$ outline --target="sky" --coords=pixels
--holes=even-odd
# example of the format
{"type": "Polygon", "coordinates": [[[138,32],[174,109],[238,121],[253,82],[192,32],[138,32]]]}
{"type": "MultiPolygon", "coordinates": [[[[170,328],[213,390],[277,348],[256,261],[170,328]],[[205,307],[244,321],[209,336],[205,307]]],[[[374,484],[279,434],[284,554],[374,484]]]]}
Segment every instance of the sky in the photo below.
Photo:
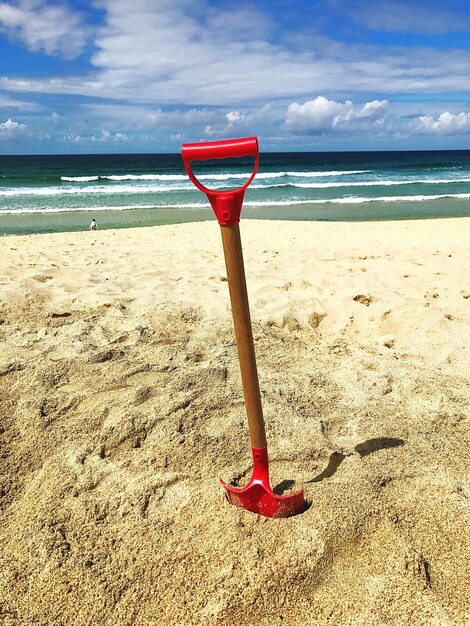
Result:
{"type": "Polygon", "coordinates": [[[264,151],[470,149],[470,0],[395,0],[255,0],[98,0],[94,1],[0,0],[0,154],[139,153],[179,153],[181,143],[257,135],[264,151]]]}

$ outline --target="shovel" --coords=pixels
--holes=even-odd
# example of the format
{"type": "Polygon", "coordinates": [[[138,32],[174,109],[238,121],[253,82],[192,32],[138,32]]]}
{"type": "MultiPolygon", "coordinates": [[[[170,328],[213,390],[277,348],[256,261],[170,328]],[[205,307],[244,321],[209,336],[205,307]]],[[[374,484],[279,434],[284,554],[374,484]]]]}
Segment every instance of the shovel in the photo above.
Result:
{"type": "Polygon", "coordinates": [[[253,471],[251,479],[244,488],[235,488],[220,480],[230,503],[267,517],[287,517],[302,512],[305,508],[303,490],[288,495],[277,495],[270,488],[267,446],[250,315],[239,227],[240,216],[245,190],[255,177],[259,162],[259,151],[257,137],[230,140],[201,143],[183,144],[182,149],[182,156],[187,174],[196,187],[206,194],[220,224],[236,339],[237,344],[253,459],[253,471]],[[253,171],[247,182],[241,187],[227,191],[216,191],[206,188],[195,176],[191,167],[192,161],[205,161],[215,159],[238,158],[247,156],[254,157],[255,161],[253,171]]]}

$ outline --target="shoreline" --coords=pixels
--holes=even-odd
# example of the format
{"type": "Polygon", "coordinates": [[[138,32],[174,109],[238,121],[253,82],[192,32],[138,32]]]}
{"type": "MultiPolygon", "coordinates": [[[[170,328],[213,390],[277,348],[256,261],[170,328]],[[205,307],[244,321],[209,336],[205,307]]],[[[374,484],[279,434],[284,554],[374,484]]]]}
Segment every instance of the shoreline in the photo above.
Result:
{"type": "MultiPolygon", "coordinates": [[[[0,214],[0,235],[44,234],[58,232],[78,232],[85,230],[93,217],[97,218],[100,230],[127,229],[183,223],[195,223],[216,218],[208,205],[199,209],[175,209],[171,208],[149,209],[128,209],[116,211],[98,210],[10,214],[0,214]]],[[[359,205],[337,205],[330,204],[310,206],[295,205],[291,207],[263,207],[262,212],[259,208],[249,207],[243,208],[241,220],[283,221],[339,223],[405,221],[461,218],[470,217],[470,209],[467,202],[460,200],[448,201],[444,207],[438,200],[419,204],[371,202],[359,205]]]]}
{"type": "MultiPolygon", "coordinates": [[[[299,225],[315,228],[315,226],[329,225],[333,227],[337,225],[341,228],[341,224],[353,226],[358,225],[374,225],[399,224],[412,226],[440,222],[444,225],[454,225],[458,223],[470,223],[470,215],[462,215],[436,216],[413,218],[405,218],[401,217],[392,219],[344,220],[323,219],[313,220],[289,219],[281,218],[275,219],[269,218],[249,217],[242,215],[239,221],[241,230],[244,224],[274,224],[299,225]]],[[[117,227],[103,225],[98,218],[98,230],[93,232],[119,233],[123,231],[151,231],[155,229],[185,226],[189,228],[193,225],[207,224],[215,227],[219,226],[216,217],[211,209],[207,209],[199,219],[179,221],[163,221],[158,223],[125,225],[117,227]]],[[[57,230],[35,232],[1,233],[0,237],[12,237],[17,238],[26,237],[61,236],[74,235],[81,233],[89,232],[87,227],[70,230],[57,230]]]]}

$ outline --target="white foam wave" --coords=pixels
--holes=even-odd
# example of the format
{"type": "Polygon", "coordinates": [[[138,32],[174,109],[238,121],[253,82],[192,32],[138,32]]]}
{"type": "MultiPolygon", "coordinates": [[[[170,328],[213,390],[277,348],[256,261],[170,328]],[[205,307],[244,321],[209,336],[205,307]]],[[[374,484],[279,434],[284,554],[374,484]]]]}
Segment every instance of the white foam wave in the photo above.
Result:
{"type": "MultiPolygon", "coordinates": [[[[271,207],[281,207],[318,204],[358,204],[374,202],[423,202],[443,199],[470,200],[470,192],[460,194],[447,194],[400,196],[370,197],[356,197],[338,198],[323,200],[297,200],[275,201],[245,201],[243,206],[252,208],[271,207]]],[[[0,209],[0,214],[21,214],[44,213],[85,212],[114,211],[148,209],[163,209],[167,210],[190,209],[211,209],[207,203],[198,202],[190,203],[132,205],[77,207],[47,207],[12,209],[0,209]]]]}
{"type": "MultiPolygon", "coordinates": [[[[89,182],[99,180],[108,180],[116,182],[131,181],[188,181],[188,176],[185,174],[128,174],[119,175],[114,175],[72,176],[61,176],[61,180],[67,182],[89,182]]],[[[325,177],[360,174],[369,172],[372,170],[353,170],[337,171],[316,171],[314,172],[302,171],[258,172],[256,176],[258,180],[266,180],[285,177],[300,177],[304,178],[315,177],[325,177]]],[[[248,180],[252,173],[251,171],[242,173],[238,172],[214,173],[210,173],[198,175],[199,180],[222,180],[241,179],[248,180]]]]}
{"type": "MultiPolygon", "coordinates": [[[[194,187],[188,179],[184,178],[181,182],[174,184],[123,184],[116,186],[103,184],[36,187],[0,188],[0,198],[36,196],[40,197],[92,195],[140,195],[152,193],[159,194],[170,192],[181,192],[194,191],[194,187]]],[[[267,190],[280,187],[306,189],[315,189],[371,187],[381,187],[411,185],[442,185],[449,184],[470,183],[470,178],[457,178],[447,179],[430,179],[377,180],[345,182],[279,182],[267,184],[252,183],[251,190],[267,190]]],[[[210,187],[215,190],[221,190],[226,187],[222,183],[223,179],[219,179],[210,187]]],[[[316,198],[307,202],[317,202],[316,198]]],[[[368,201],[376,199],[380,201],[380,198],[372,198],[368,201]]],[[[328,200],[317,200],[322,203],[328,200]]]]}
{"type": "Polygon", "coordinates": [[[335,201],[341,204],[371,202],[375,201],[376,202],[422,202],[447,198],[464,199],[470,199],[470,193],[464,193],[462,194],[446,194],[424,195],[398,196],[390,196],[366,198],[362,197],[352,198],[342,198],[335,201]]]}
{"type": "MultiPolygon", "coordinates": [[[[114,186],[101,185],[79,186],[55,186],[30,188],[26,187],[0,189],[0,197],[40,196],[44,197],[49,196],[84,195],[133,195],[153,193],[161,193],[173,191],[196,191],[193,185],[187,178],[179,184],[161,184],[157,185],[153,184],[133,184],[114,186]]],[[[221,190],[227,187],[220,182],[211,185],[212,190],[221,190]]],[[[266,189],[276,185],[258,185],[251,188],[266,189]]]]}
{"type": "Polygon", "coordinates": [[[185,175],[173,175],[153,174],[137,175],[128,174],[124,175],[105,175],[98,177],[103,180],[120,181],[132,181],[144,180],[150,181],[154,180],[159,181],[181,181],[188,180],[188,177],[185,175]]]}
{"type": "Polygon", "coordinates": [[[148,209],[156,209],[175,210],[184,208],[195,209],[212,209],[207,203],[183,203],[185,204],[167,205],[150,204],[144,205],[128,205],[106,206],[78,207],[42,207],[32,208],[10,209],[0,209],[0,215],[34,214],[51,213],[70,213],[79,212],[94,213],[98,212],[131,210],[148,209]]]}
{"type": "Polygon", "coordinates": [[[292,183],[291,186],[299,188],[329,188],[352,187],[388,186],[392,186],[418,184],[432,185],[437,184],[445,184],[466,183],[470,182],[470,178],[456,178],[454,179],[415,179],[393,180],[384,180],[353,182],[342,182],[320,183],[292,183]]]}
{"type": "Polygon", "coordinates": [[[370,172],[372,170],[350,170],[348,171],[341,171],[307,172],[299,172],[293,171],[283,172],[283,175],[291,177],[306,177],[304,178],[313,177],[313,178],[320,177],[340,176],[345,175],[352,175],[366,173],[370,172]]]}
{"type": "Polygon", "coordinates": [[[464,193],[460,194],[447,194],[425,195],[393,196],[371,197],[361,197],[353,196],[340,198],[326,199],[300,200],[276,201],[245,201],[244,206],[258,207],[267,206],[292,206],[310,204],[359,204],[371,202],[422,202],[447,198],[460,199],[470,199],[470,193],[464,193]]]}
{"type": "MultiPolygon", "coordinates": [[[[314,172],[304,171],[284,171],[269,173],[259,172],[255,175],[257,180],[264,179],[273,179],[287,177],[315,178],[320,177],[326,177],[361,174],[369,172],[372,170],[350,170],[346,171],[318,171],[314,172]]],[[[243,179],[247,180],[251,175],[251,171],[247,173],[238,173],[210,174],[198,176],[199,180],[215,180],[238,179],[243,179]]]]}
{"type": "Polygon", "coordinates": [[[61,180],[67,182],[88,182],[95,181],[99,179],[99,176],[74,176],[76,177],[61,176],[61,180]]]}
{"type": "Polygon", "coordinates": [[[0,197],[33,196],[45,196],[78,195],[82,194],[89,195],[112,195],[135,194],[158,193],[173,191],[179,191],[193,189],[192,185],[188,182],[185,186],[175,185],[144,186],[132,185],[115,187],[101,186],[77,187],[54,187],[32,188],[0,189],[0,197]]]}
{"type": "MultiPolygon", "coordinates": [[[[71,182],[86,182],[94,180],[108,180],[116,182],[131,181],[189,181],[188,175],[166,174],[140,174],[142,175],[127,174],[123,175],[114,175],[84,176],[70,177],[62,176],[60,180],[71,182]]],[[[251,176],[251,172],[247,173],[242,173],[212,174],[197,176],[201,180],[212,180],[247,179],[251,176]]],[[[273,174],[261,174],[257,177],[267,178],[278,177],[284,175],[281,173],[273,174]]]]}

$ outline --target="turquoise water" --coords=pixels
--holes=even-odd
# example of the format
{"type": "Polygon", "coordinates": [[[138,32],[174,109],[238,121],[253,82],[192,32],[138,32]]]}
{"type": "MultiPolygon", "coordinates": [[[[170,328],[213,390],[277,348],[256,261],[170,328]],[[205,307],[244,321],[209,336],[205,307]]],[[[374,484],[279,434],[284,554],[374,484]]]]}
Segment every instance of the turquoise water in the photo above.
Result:
{"type": "MultiPolygon", "coordinates": [[[[245,194],[243,218],[346,221],[424,218],[470,215],[470,151],[327,153],[261,153],[259,173],[245,194]]],[[[211,218],[212,212],[204,195],[193,187],[186,175],[179,155],[70,155],[66,156],[0,156],[0,233],[4,234],[69,230],[83,230],[94,216],[102,228],[123,227],[192,221],[211,218]]],[[[240,186],[249,176],[251,164],[245,160],[202,162],[197,173],[203,184],[213,189],[227,189],[240,186]]]]}

